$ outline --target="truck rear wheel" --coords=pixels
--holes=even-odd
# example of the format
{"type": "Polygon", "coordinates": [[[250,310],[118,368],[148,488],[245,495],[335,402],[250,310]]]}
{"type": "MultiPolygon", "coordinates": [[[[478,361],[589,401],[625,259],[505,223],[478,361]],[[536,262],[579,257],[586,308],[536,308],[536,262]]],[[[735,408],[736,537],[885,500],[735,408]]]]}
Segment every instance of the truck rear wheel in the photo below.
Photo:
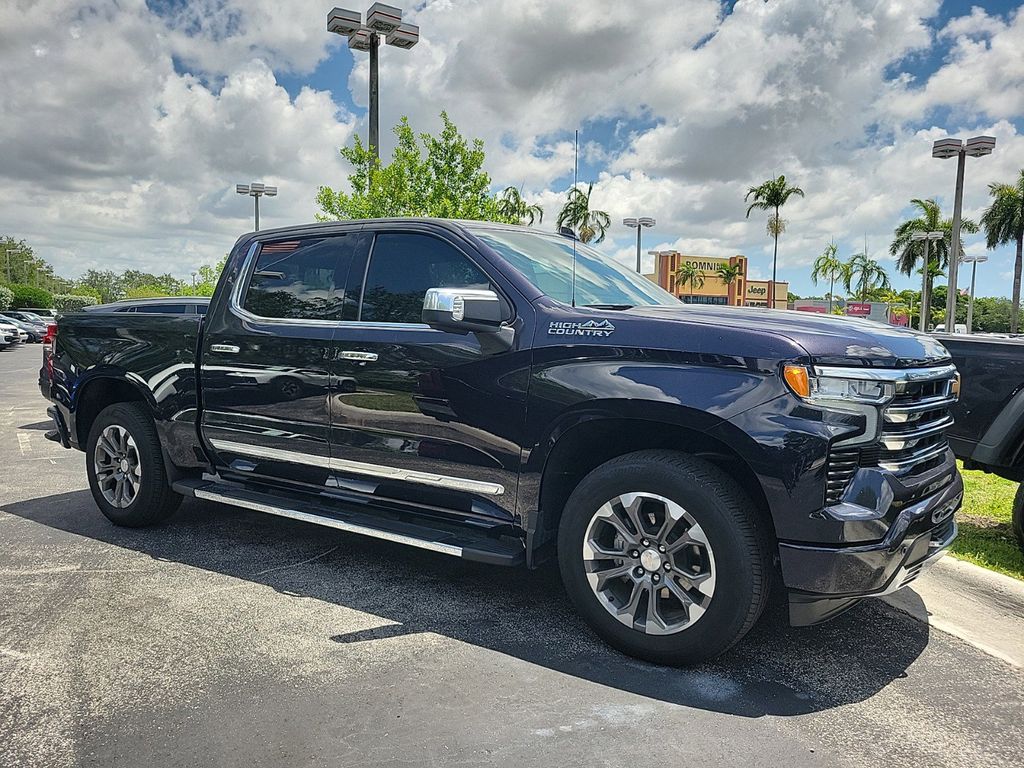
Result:
{"type": "Polygon", "coordinates": [[[168,480],[158,437],[154,425],[145,410],[137,403],[118,403],[102,410],[92,425],[86,447],[87,470],[91,492],[102,513],[116,525],[131,527],[140,527],[158,523],[172,514],[180,503],[182,497],[171,490],[168,480]]]}
{"type": "Polygon", "coordinates": [[[768,539],[753,514],[753,504],[739,486],[712,464],[675,451],[641,451],[613,459],[589,473],[569,497],[558,530],[558,557],[562,577],[573,604],[592,628],[609,644],[630,655],[659,663],[690,665],[717,656],[742,638],[759,618],[767,599],[771,581],[768,539]]]}

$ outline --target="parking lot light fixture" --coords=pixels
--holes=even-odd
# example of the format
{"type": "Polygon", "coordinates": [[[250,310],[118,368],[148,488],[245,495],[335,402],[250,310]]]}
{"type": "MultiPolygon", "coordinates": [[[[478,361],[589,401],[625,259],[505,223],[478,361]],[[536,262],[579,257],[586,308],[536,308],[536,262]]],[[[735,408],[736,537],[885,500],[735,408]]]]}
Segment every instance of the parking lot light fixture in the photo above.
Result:
{"type": "Polygon", "coordinates": [[[968,335],[973,332],[973,313],[975,294],[976,272],[977,264],[987,262],[989,257],[985,254],[981,254],[976,256],[970,257],[965,257],[961,260],[965,263],[972,263],[971,282],[966,326],[968,335]]]}
{"type": "Polygon", "coordinates": [[[978,136],[969,139],[965,142],[957,138],[945,138],[933,142],[932,157],[943,159],[958,158],[954,203],[954,208],[949,258],[949,268],[945,325],[948,330],[955,327],[955,315],[957,296],[957,286],[958,266],[961,259],[961,242],[962,203],[965,163],[966,156],[981,157],[992,153],[996,144],[996,138],[988,136],[978,136]]]}
{"type": "Polygon", "coordinates": [[[419,39],[419,26],[402,21],[403,10],[396,7],[375,1],[367,11],[364,25],[360,12],[336,7],[329,12],[327,18],[327,31],[347,37],[349,49],[369,52],[369,113],[368,142],[375,157],[379,162],[379,68],[378,64],[380,37],[384,35],[386,44],[403,49],[409,49],[415,46],[419,39]]]}
{"type": "Polygon", "coordinates": [[[656,225],[655,219],[648,217],[628,217],[623,219],[623,224],[628,227],[636,229],[636,270],[638,274],[642,274],[641,267],[641,234],[643,228],[650,228],[656,225]]]}
{"type": "Polygon", "coordinates": [[[930,242],[945,237],[942,231],[919,232],[912,233],[910,240],[915,241],[924,241],[925,251],[922,269],[922,281],[921,304],[919,323],[919,330],[926,333],[928,316],[930,312],[930,297],[928,289],[929,281],[930,242]]]}
{"type": "Polygon", "coordinates": [[[5,250],[5,261],[7,281],[8,283],[12,283],[11,258],[13,256],[22,256],[28,254],[27,250],[23,248],[14,248],[5,250]]]}
{"type": "Polygon", "coordinates": [[[236,193],[253,197],[254,201],[254,231],[259,231],[259,198],[263,196],[271,197],[276,196],[278,192],[278,187],[267,185],[261,182],[252,182],[249,184],[236,184],[236,193]]]}

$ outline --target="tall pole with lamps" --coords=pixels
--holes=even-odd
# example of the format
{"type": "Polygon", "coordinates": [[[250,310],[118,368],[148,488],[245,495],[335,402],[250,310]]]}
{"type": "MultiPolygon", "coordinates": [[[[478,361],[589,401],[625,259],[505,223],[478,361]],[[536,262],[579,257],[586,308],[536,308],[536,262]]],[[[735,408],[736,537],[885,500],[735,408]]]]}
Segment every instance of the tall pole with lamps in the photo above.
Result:
{"type": "Polygon", "coordinates": [[[335,7],[327,14],[327,31],[347,37],[349,49],[369,52],[369,144],[375,157],[379,162],[379,84],[378,65],[380,36],[384,35],[386,44],[407,50],[417,44],[419,37],[419,26],[402,22],[402,9],[375,1],[367,11],[365,25],[359,12],[335,7]]]}
{"type": "Polygon", "coordinates": [[[259,231],[259,198],[263,196],[273,197],[277,195],[278,190],[276,186],[270,186],[260,182],[253,182],[249,184],[236,184],[236,193],[253,197],[254,201],[254,231],[259,231]]]}
{"type": "Polygon", "coordinates": [[[941,239],[945,234],[940,231],[932,231],[930,232],[916,232],[911,235],[911,241],[924,241],[925,247],[925,252],[922,270],[922,281],[921,304],[919,322],[919,330],[927,332],[927,322],[931,304],[929,290],[930,241],[941,239]]]}
{"type": "Polygon", "coordinates": [[[636,229],[636,272],[642,275],[641,266],[641,233],[643,228],[650,228],[656,225],[655,219],[648,217],[628,217],[623,219],[623,224],[628,227],[636,229]]]}
{"type": "Polygon", "coordinates": [[[949,333],[955,326],[958,264],[960,260],[961,239],[962,203],[966,156],[979,157],[992,153],[996,143],[996,138],[987,136],[977,136],[969,139],[965,142],[957,138],[946,138],[933,142],[932,156],[941,159],[958,158],[951,239],[949,255],[949,268],[945,327],[949,333]]]}
{"type": "Polygon", "coordinates": [[[971,282],[966,326],[968,335],[973,332],[973,314],[975,294],[976,272],[977,264],[987,262],[988,256],[984,254],[979,255],[971,257],[964,257],[963,262],[972,264],[971,282]]]}

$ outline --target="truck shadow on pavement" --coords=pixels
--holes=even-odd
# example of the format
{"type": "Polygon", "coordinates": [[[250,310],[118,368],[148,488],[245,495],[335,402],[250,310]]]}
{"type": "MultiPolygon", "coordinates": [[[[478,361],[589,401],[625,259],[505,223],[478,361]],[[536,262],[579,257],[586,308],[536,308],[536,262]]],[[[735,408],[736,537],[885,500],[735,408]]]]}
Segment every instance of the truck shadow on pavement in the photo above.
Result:
{"type": "Polygon", "coordinates": [[[868,600],[827,624],[799,630],[788,626],[782,607],[771,608],[743,642],[715,661],[692,669],[667,668],[634,660],[606,647],[577,617],[564,594],[556,567],[550,564],[535,571],[490,567],[385,542],[230,507],[188,500],[166,525],[145,530],[113,527],[98,511],[86,490],[8,504],[3,511],[39,524],[118,547],[272,587],[282,593],[321,600],[374,615],[395,624],[369,630],[339,633],[323,640],[340,646],[427,631],[505,654],[578,678],[670,703],[746,717],[803,715],[867,699],[895,680],[908,676],[906,671],[929,643],[929,627],[874,600],[868,600]]]}

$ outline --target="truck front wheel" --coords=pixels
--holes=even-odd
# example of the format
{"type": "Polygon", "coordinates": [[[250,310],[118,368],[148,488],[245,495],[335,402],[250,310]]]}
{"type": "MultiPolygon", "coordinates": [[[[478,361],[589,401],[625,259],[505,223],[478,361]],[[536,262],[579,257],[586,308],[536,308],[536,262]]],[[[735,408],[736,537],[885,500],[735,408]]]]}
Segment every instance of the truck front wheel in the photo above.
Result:
{"type": "Polygon", "coordinates": [[[740,487],[715,466],[683,453],[651,450],[615,458],[589,473],[569,497],[558,531],[558,557],[562,577],[573,604],[592,628],[609,644],[630,655],[659,663],[689,665],[717,656],[743,637],[756,622],[767,600],[771,578],[768,540],[753,513],[753,504],[740,487]]]}
{"type": "Polygon", "coordinates": [[[118,403],[105,408],[97,417],[91,428],[86,449],[88,479],[93,497],[103,514],[118,526],[141,527],[161,522],[176,510],[182,497],[171,490],[168,480],[158,437],[154,426],[146,411],[138,403],[118,403]]]}

